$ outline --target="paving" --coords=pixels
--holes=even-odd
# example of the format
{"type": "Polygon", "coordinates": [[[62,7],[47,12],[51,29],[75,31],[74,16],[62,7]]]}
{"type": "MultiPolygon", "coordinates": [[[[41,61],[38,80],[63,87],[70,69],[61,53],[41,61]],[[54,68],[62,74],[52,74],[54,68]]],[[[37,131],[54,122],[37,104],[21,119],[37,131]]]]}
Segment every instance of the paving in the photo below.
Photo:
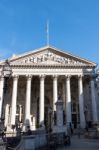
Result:
{"type": "MultiPolygon", "coordinates": [[[[71,145],[69,146],[60,146],[55,150],[99,150],[99,139],[85,139],[84,137],[80,137],[80,139],[77,135],[73,135],[71,138],[71,145]]],[[[51,150],[47,148],[43,149],[41,150],[51,150]]]]}
{"type": "MultiPolygon", "coordinates": [[[[99,150],[99,139],[87,139],[82,136],[80,138],[76,135],[73,135],[71,138],[71,144],[69,147],[68,145],[64,146],[65,145],[61,146],[57,146],[59,147],[57,149],[53,149],[54,150],[99,150]]],[[[51,149],[53,148],[40,148],[40,150],[53,150],[51,149]]],[[[0,150],[4,150],[4,149],[1,145],[0,150]]]]}
{"type": "Polygon", "coordinates": [[[56,149],[59,150],[99,150],[99,139],[86,139],[82,137],[80,138],[77,137],[79,136],[73,136],[71,139],[71,145],[70,146],[60,147],[56,149]]]}

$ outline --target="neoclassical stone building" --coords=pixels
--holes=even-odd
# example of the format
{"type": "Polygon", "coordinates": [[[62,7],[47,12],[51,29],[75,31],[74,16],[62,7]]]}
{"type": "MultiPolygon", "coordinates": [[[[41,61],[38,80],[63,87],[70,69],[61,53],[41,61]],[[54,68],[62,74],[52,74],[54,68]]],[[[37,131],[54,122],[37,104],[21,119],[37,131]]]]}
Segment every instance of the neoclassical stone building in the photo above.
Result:
{"type": "Polygon", "coordinates": [[[68,123],[73,123],[75,129],[79,123],[84,128],[87,121],[91,121],[98,122],[97,116],[96,99],[95,97],[94,78],[96,64],[85,59],[78,57],[66,52],[65,52],[53,47],[47,46],[42,48],[25,53],[21,55],[9,58],[10,65],[12,69],[12,75],[7,81],[6,79],[7,85],[5,93],[4,90],[4,83],[5,77],[1,75],[2,67],[5,61],[0,61],[0,117],[5,116],[4,124],[7,128],[7,131],[11,129],[13,125],[19,124],[23,127],[29,124],[32,130],[35,130],[42,127],[47,128],[53,128],[53,126],[57,125],[57,121],[62,121],[65,127],[68,123]],[[64,118],[59,120],[56,112],[56,104],[61,98],[62,104],[61,111],[59,111],[58,115],[63,114],[60,116],[64,118]]]}

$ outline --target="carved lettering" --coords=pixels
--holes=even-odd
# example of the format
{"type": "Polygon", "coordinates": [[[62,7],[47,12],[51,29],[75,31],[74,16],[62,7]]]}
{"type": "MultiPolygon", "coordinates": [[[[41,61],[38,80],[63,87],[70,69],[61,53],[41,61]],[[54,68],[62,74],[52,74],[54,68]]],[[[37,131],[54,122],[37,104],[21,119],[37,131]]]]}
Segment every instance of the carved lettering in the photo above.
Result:
{"type": "Polygon", "coordinates": [[[20,62],[23,63],[40,63],[45,62],[45,64],[47,60],[48,61],[50,62],[50,61],[63,64],[65,65],[68,64],[82,64],[82,62],[78,61],[68,58],[63,57],[55,54],[49,51],[47,51],[43,54],[39,54],[38,56],[34,55],[36,56],[32,56],[23,60],[23,61],[20,62]]]}

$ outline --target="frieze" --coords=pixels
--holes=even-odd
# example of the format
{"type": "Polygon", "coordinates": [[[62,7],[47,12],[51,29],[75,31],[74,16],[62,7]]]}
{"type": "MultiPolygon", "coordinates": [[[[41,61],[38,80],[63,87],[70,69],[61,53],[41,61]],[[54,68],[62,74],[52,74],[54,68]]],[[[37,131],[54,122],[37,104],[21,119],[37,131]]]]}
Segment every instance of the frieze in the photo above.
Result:
{"type": "Polygon", "coordinates": [[[63,57],[53,53],[50,51],[48,50],[44,53],[42,53],[36,56],[35,55],[25,58],[21,60],[20,61],[21,64],[38,64],[46,62],[45,63],[47,62],[53,64],[51,63],[56,64],[54,63],[58,64],[60,63],[61,64],[65,64],[63,65],[70,64],[85,64],[81,62],[77,60],[77,61],[70,58],[63,57]]]}

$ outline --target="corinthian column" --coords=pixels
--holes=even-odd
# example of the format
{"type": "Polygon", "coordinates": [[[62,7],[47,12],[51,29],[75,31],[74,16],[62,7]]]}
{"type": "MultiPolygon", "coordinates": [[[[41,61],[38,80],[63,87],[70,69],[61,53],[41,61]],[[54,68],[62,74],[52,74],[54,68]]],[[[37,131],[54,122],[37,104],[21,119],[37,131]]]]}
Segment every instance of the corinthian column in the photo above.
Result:
{"type": "Polygon", "coordinates": [[[9,120],[9,106],[10,108],[9,104],[6,104],[5,111],[5,128],[8,124],[9,120]]]}
{"type": "Polygon", "coordinates": [[[53,76],[53,111],[56,111],[56,103],[58,99],[58,94],[57,85],[57,81],[58,77],[57,76],[53,76]]]}
{"type": "Polygon", "coordinates": [[[97,108],[96,103],[95,90],[94,82],[94,78],[91,78],[91,91],[92,105],[92,112],[93,120],[94,122],[98,121],[97,116],[97,108]]]}
{"type": "Polygon", "coordinates": [[[71,94],[70,81],[70,76],[66,76],[66,116],[67,124],[68,124],[72,122],[71,115],[71,94]]]}
{"type": "Polygon", "coordinates": [[[25,125],[27,125],[27,126],[31,124],[30,116],[30,112],[31,100],[31,81],[32,77],[31,76],[27,76],[27,80],[26,91],[26,98],[25,111],[25,125]]]}
{"type": "Polygon", "coordinates": [[[85,122],[84,109],[84,100],[83,93],[83,89],[82,76],[79,76],[78,79],[78,83],[79,97],[79,106],[80,120],[80,126],[83,128],[85,128],[85,122]]]}
{"type": "Polygon", "coordinates": [[[19,105],[19,120],[21,123],[22,119],[22,105],[19,105]]]}
{"type": "Polygon", "coordinates": [[[39,109],[40,107],[39,112],[39,123],[41,127],[44,127],[44,80],[45,76],[43,75],[41,75],[40,78],[40,98],[39,109]]]}
{"type": "Polygon", "coordinates": [[[11,110],[11,125],[15,125],[16,113],[16,108],[17,94],[17,88],[18,80],[18,76],[14,76],[13,79],[13,84],[12,97],[12,102],[11,107],[12,105],[11,110]]]}
{"type": "Polygon", "coordinates": [[[2,113],[2,109],[3,105],[2,107],[3,103],[3,94],[4,82],[4,77],[0,77],[0,119],[1,117],[2,113]]]}

